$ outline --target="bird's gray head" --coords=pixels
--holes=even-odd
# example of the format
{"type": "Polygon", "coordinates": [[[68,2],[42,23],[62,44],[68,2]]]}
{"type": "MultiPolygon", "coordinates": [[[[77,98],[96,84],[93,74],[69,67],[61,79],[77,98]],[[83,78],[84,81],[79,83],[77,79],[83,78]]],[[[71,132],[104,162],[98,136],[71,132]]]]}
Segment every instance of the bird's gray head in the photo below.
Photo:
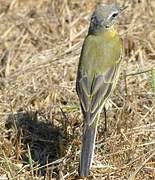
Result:
{"type": "Polygon", "coordinates": [[[117,4],[113,3],[114,4],[106,5],[101,5],[97,6],[97,7],[92,15],[90,24],[89,33],[94,33],[98,31],[103,31],[107,29],[113,25],[118,16],[126,7],[120,8],[117,4]]]}

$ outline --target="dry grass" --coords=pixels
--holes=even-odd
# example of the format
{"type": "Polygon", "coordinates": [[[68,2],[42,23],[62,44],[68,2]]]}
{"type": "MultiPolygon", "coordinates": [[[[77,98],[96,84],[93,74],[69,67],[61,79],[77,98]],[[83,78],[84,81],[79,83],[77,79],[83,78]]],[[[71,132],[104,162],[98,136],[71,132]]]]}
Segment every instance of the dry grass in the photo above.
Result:
{"type": "MultiPolygon", "coordinates": [[[[87,31],[90,14],[95,5],[95,0],[77,0],[38,0],[34,1],[28,0],[0,0],[0,101],[0,115],[1,119],[0,124],[0,179],[78,179],[77,173],[82,125],[82,118],[77,97],[75,91],[75,80],[77,65],[82,43],[87,31]]],[[[123,64],[121,77],[116,90],[111,99],[112,103],[107,113],[108,123],[108,131],[105,136],[103,131],[104,127],[104,115],[102,115],[98,131],[94,161],[90,177],[87,179],[132,180],[151,180],[155,179],[155,71],[151,69],[155,68],[155,4],[154,0],[131,0],[129,8],[120,19],[117,27],[124,41],[125,53],[123,64]]],[[[121,4],[125,1],[119,1],[121,4]]]]}

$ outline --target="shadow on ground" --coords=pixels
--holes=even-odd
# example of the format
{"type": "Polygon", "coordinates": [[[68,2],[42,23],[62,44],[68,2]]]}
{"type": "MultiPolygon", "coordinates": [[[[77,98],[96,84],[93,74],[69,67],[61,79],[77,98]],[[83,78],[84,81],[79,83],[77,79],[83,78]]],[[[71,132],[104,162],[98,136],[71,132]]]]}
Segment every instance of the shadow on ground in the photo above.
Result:
{"type": "MultiPolygon", "coordinates": [[[[10,129],[15,128],[17,136],[16,137],[18,138],[14,138],[15,146],[17,148],[21,147],[20,151],[22,150],[21,156],[18,158],[22,158],[22,159],[25,163],[26,164],[30,164],[30,158],[28,154],[28,145],[30,150],[32,159],[34,165],[39,165],[39,167],[44,167],[42,168],[38,168],[36,172],[34,172],[38,175],[44,176],[47,172],[47,162],[49,165],[50,163],[59,159],[63,157],[66,151],[68,139],[67,141],[67,137],[62,128],[55,127],[53,124],[39,116],[37,112],[24,112],[20,112],[14,115],[9,115],[6,119],[6,125],[7,129],[10,129]]],[[[54,168],[57,166],[52,167],[52,171],[57,173],[57,168],[54,168]]],[[[9,139],[12,138],[10,134],[10,137],[8,136],[9,139]]],[[[50,169],[51,166],[48,167],[50,169]]],[[[20,150],[15,150],[18,151],[20,150]]]]}

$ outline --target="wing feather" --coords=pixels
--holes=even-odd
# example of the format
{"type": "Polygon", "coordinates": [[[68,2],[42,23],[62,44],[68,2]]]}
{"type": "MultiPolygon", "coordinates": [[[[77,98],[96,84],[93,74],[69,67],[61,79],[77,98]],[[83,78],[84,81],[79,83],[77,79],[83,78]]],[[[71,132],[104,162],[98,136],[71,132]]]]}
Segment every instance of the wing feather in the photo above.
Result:
{"type": "Polygon", "coordinates": [[[116,67],[117,63],[115,66],[113,66],[108,69],[101,75],[94,77],[93,82],[91,86],[91,90],[89,92],[88,84],[88,80],[87,76],[84,76],[84,78],[81,78],[80,81],[77,81],[77,86],[78,92],[80,99],[81,104],[85,118],[86,119],[88,124],[91,124],[95,118],[97,113],[101,110],[106,100],[109,96],[110,95],[115,78],[114,79],[116,72],[116,67]]]}

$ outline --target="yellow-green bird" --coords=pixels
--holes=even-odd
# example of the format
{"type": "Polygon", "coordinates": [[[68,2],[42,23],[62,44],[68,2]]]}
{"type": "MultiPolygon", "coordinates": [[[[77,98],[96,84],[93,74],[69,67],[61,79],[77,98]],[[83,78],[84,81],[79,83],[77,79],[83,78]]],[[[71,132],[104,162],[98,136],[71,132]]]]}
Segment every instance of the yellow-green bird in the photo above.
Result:
{"type": "Polygon", "coordinates": [[[89,175],[89,173],[92,163],[95,144],[96,133],[98,121],[101,112],[106,102],[113,90],[116,84],[120,66],[121,61],[122,49],[122,41],[119,36],[117,32],[114,30],[113,25],[115,21],[119,15],[125,8],[121,8],[115,4],[105,5],[101,4],[97,7],[92,15],[89,29],[88,34],[85,39],[83,45],[79,62],[76,84],[76,88],[79,98],[84,119],[84,126],[82,142],[81,151],[79,170],[79,175],[84,177],[89,175]]]}

